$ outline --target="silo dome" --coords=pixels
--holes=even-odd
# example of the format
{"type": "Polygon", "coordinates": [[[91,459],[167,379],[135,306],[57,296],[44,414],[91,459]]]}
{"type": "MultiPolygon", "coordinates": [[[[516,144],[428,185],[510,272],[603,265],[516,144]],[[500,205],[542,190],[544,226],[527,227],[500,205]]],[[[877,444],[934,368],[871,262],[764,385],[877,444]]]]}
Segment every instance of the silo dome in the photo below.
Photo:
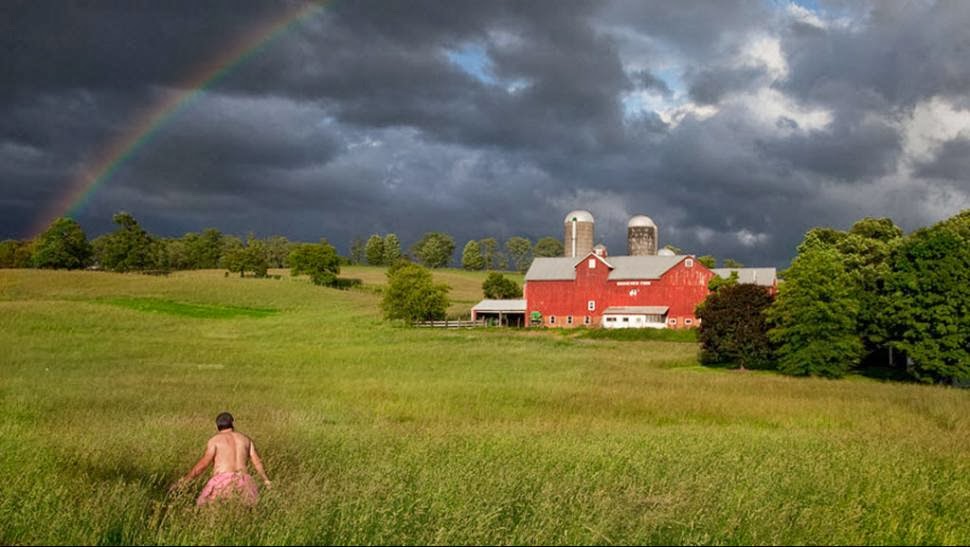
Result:
{"type": "Polygon", "coordinates": [[[643,215],[638,215],[631,218],[628,224],[628,227],[656,227],[656,225],[652,219],[647,216],[643,215]]]}
{"type": "Polygon", "coordinates": [[[567,214],[564,220],[564,224],[575,220],[579,222],[586,222],[593,223],[594,219],[591,213],[585,210],[574,210],[567,214]]]}
{"type": "Polygon", "coordinates": [[[671,250],[667,248],[663,248],[659,250],[657,254],[660,256],[675,256],[676,254],[671,250]]]}

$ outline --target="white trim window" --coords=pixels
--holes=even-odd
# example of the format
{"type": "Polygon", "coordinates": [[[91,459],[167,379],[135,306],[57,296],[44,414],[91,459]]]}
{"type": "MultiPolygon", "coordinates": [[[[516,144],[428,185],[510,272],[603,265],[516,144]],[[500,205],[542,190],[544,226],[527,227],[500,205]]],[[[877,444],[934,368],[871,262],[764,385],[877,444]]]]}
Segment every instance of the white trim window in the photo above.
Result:
{"type": "Polygon", "coordinates": [[[556,322],[556,316],[552,315],[550,315],[549,318],[549,323],[550,325],[554,325],[556,322]]]}
{"type": "Polygon", "coordinates": [[[677,319],[675,318],[670,318],[667,322],[671,325],[676,325],[677,323],[677,319]]]}
{"type": "Polygon", "coordinates": [[[573,317],[572,315],[568,315],[566,319],[566,324],[571,325],[573,324],[573,317]]]}
{"type": "Polygon", "coordinates": [[[585,316],[584,317],[584,322],[583,320],[584,325],[590,325],[591,323],[591,317],[587,315],[585,316]]]}
{"type": "Polygon", "coordinates": [[[685,267],[688,268],[692,268],[694,264],[694,262],[692,258],[687,258],[685,261],[685,267]]]}
{"type": "Polygon", "coordinates": [[[692,319],[688,318],[684,320],[684,324],[687,325],[692,325],[693,322],[692,319]]]}
{"type": "Polygon", "coordinates": [[[588,261],[588,268],[591,269],[595,269],[596,265],[597,259],[591,257],[588,261]]]}
{"type": "Polygon", "coordinates": [[[596,307],[596,303],[595,300],[589,300],[587,304],[587,307],[588,311],[595,311],[596,307]]]}

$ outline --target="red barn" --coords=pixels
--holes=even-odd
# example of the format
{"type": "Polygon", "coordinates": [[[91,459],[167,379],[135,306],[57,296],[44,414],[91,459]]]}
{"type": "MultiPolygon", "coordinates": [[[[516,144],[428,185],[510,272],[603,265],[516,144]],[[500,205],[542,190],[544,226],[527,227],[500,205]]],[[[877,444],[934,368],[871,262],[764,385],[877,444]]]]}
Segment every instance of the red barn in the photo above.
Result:
{"type": "Polygon", "coordinates": [[[567,327],[586,325],[610,328],[634,327],[679,328],[696,326],[695,308],[709,295],[708,284],[715,273],[691,256],[683,255],[616,256],[610,257],[591,252],[582,258],[564,257],[535,259],[526,275],[524,291],[527,312],[533,321],[539,319],[544,325],[567,327]]]}

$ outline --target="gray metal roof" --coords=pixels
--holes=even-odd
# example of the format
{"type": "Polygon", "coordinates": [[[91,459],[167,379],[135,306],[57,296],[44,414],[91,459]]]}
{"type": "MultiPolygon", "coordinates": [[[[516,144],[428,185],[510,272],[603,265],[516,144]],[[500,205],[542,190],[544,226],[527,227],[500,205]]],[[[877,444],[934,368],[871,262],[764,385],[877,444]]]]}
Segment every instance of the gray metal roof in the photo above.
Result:
{"type": "MultiPolygon", "coordinates": [[[[665,256],[654,255],[650,256],[613,256],[603,259],[613,268],[609,275],[608,280],[651,279],[659,279],[664,273],[684,259],[686,255],[665,256]]],[[[525,277],[525,281],[564,280],[575,280],[575,266],[587,257],[579,260],[572,257],[535,258],[525,277]]]]}
{"type": "Polygon", "coordinates": [[[743,284],[753,284],[763,286],[773,286],[777,278],[776,268],[718,268],[711,270],[717,275],[725,279],[729,278],[732,272],[738,272],[738,283],[743,284]]]}
{"type": "Polygon", "coordinates": [[[523,299],[504,299],[500,300],[494,299],[485,299],[474,306],[471,310],[478,312],[505,312],[524,313],[526,309],[526,301],[523,299]]]}
{"type": "Polygon", "coordinates": [[[616,306],[612,307],[608,307],[603,313],[605,315],[665,315],[668,311],[669,307],[665,306],[616,306]]]}
{"type": "Polygon", "coordinates": [[[575,266],[577,263],[577,259],[573,257],[537,257],[533,261],[525,277],[525,281],[542,280],[571,280],[575,278],[575,266]]]}
{"type": "Polygon", "coordinates": [[[609,276],[609,280],[648,279],[658,279],[667,271],[687,257],[686,255],[663,256],[659,255],[650,255],[646,256],[619,256],[609,257],[610,262],[614,267],[609,276]]]}

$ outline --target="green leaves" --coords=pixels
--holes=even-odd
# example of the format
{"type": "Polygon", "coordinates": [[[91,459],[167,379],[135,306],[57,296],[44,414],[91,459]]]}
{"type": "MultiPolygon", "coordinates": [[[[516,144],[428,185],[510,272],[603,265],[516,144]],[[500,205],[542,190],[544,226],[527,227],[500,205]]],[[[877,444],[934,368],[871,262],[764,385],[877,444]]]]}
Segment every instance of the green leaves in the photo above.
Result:
{"type": "Polygon", "coordinates": [[[291,270],[291,275],[295,276],[303,274],[309,275],[315,285],[330,286],[335,285],[340,269],[340,261],[336,250],[326,240],[318,244],[302,244],[298,246],[290,253],[288,260],[291,270]]]}
{"type": "Polygon", "coordinates": [[[793,262],[780,289],[777,301],[768,311],[768,320],[775,326],[768,332],[769,338],[778,346],[776,353],[779,371],[794,375],[814,375],[830,377],[840,377],[859,364],[863,351],[863,345],[857,330],[859,306],[850,276],[846,272],[842,257],[835,249],[819,246],[805,248],[793,262]]]}
{"type": "Polygon", "coordinates": [[[447,295],[449,286],[434,283],[430,272],[421,266],[403,261],[399,261],[388,270],[387,275],[389,282],[381,304],[386,319],[399,319],[412,322],[444,319],[447,308],[450,303],[447,295]]]}
{"type": "Polygon", "coordinates": [[[62,269],[80,269],[88,265],[92,255],[92,248],[79,224],[73,219],[62,217],[54,220],[47,230],[39,236],[36,242],[32,259],[33,266],[39,268],[62,269]]]}

